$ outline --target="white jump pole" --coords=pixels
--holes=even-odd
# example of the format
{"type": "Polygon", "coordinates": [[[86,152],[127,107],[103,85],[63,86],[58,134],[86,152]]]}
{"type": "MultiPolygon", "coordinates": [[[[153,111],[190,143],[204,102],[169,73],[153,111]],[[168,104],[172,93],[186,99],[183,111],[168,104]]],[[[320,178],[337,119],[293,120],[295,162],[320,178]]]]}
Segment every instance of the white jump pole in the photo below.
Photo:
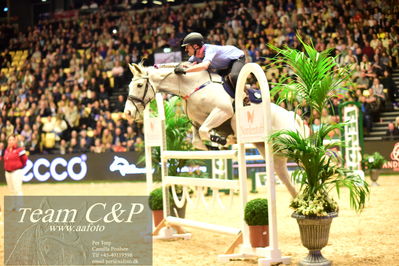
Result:
{"type": "Polygon", "coordinates": [[[153,189],[153,178],[152,171],[153,173],[152,162],[152,147],[161,147],[161,150],[166,145],[164,133],[164,119],[165,121],[163,99],[161,94],[156,94],[156,100],[157,104],[158,116],[154,117],[150,117],[150,107],[149,105],[145,108],[144,113],[144,125],[145,147],[146,173],[146,183],[148,195],[153,189]]]}
{"type": "Polygon", "coordinates": [[[147,188],[149,192],[152,187],[152,171],[151,148],[158,146],[161,148],[161,161],[163,198],[164,210],[164,221],[166,226],[164,231],[156,229],[154,238],[160,239],[181,238],[190,238],[191,234],[179,232],[175,233],[167,225],[191,227],[214,232],[218,232],[223,234],[236,235],[240,233],[241,229],[225,226],[212,224],[175,217],[169,216],[170,209],[167,190],[169,186],[175,185],[209,187],[213,189],[225,189],[240,190],[240,184],[238,180],[214,179],[203,179],[183,177],[167,176],[167,160],[184,158],[191,159],[220,159],[224,160],[231,159],[236,159],[237,151],[172,151],[166,150],[166,140],[165,123],[163,99],[161,95],[157,93],[156,97],[158,113],[158,117],[151,117],[148,108],[145,111],[144,129],[146,140],[147,188]]]}
{"type": "Polygon", "coordinates": [[[351,170],[361,170],[361,160],[362,160],[360,143],[359,136],[359,123],[358,125],[359,109],[355,106],[345,106],[343,109],[343,119],[346,123],[344,127],[345,151],[345,163],[347,168],[351,170]]]}
{"type": "Polygon", "coordinates": [[[240,254],[234,254],[229,257],[245,257],[254,253],[263,257],[258,260],[258,265],[269,265],[274,262],[282,262],[286,264],[290,263],[290,257],[282,257],[278,245],[276,207],[275,183],[272,150],[272,146],[268,141],[268,137],[271,133],[271,118],[270,95],[268,83],[264,72],[260,66],[254,63],[249,63],[244,66],[240,72],[237,83],[235,106],[236,112],[237,135],[238,151],[239,175],[242,191],[245,195],[241,196],[242,202],[241,210],[244,210],[247,199],[246,195],[247,191],[247,172],[245,150],[245,143],[263,142],[265,146],[265,160],[267,173],[268,195],[269,236],[270,246],[264,249],[255,250],[249,245],[248,227],[244,221],[244,214],[242,211],[243,231],[243,244],[241,247],[240,254]],[[260,90],[262,95],[262,103],[249,106],[243,106],[243,101],[246,94],[244,90],[247,78],[252,73],[254,74],[260,86],[260,90]]]}

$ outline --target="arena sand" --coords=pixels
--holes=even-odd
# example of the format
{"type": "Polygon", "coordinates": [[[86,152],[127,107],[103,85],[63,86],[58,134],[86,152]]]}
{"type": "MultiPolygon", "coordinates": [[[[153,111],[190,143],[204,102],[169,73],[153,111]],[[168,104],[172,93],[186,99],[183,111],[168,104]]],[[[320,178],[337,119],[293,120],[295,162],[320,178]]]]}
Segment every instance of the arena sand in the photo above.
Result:
{"type": "MultiPolygon", "coordinates": [[[[346,191],[341,196],[339,203],[340,208],[339,217],[334,219],[331,227],[329,243],[322,251],[325,257],[332,260],[334,265],[379,266],[385,266],[399,265],[399,176],[382,176],[379,181],[380,187],[370,187],[371,192],[367,207],[360,215],[350,209],[346,191]]],[[[232,242],[234,237],[192,229],[188,229],[193,235],[191,240],[159,241],[154,242],[153,258],[154,264],[158,266],[193,265],[223,265],[217,262],[217,255],[222,254],[228,245],[232,242]]],[[[35,184],[25,184],[23,188],[26,195],[145,195],[145,183],[125,183],[35,184]]],[[[293,265],[306,256],[307,250],[301,245],[298,227],[295,220],[290,217],[292,211],[288,208],[290,197],[284,186],[278,185],[276,189],[277,195],[279,246],[284,256],[291,256],[293,265]]],[[[239,200],[237,196],[233,201],[231,210],[223,211],[217,206],[209,210],[201,207],[197,208],[188,208],[187,218],[230,226],[240,226],[239,200]]],[[[0,231],[1,240],[0,249],[0,264],[4,265],[4,227],[2,223],[0,231]]],[[[246,261],[233,261],[225,265],[257,265],[256,259],[246,261]]],[[[265,196],[265,191],[255,194],[250,194],[249,199],[265,196]]],[[[231,205],[228,196],[223,195],[223,201],[227,206],[231,205]]],[[[0,186],[1,195],[7,194],[6,186],[0,186]]],[[[1,206],[3,206],[3,197],[1,197],[1,206]]],[[[0,219],[4,219],[3,214],[0,219]]]]}

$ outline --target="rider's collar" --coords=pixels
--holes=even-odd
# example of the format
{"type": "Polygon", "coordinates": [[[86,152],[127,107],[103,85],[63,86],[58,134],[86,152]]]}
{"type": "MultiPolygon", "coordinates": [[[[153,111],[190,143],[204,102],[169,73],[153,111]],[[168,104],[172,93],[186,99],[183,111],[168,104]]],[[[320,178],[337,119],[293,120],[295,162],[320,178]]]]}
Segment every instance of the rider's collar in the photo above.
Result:
{"type": "Polygon", "coordinates": [[[202,59],[204,58],[205,54],[205,45],[204,45],[199,49],[195,50],[195,57],[202,59]]]}

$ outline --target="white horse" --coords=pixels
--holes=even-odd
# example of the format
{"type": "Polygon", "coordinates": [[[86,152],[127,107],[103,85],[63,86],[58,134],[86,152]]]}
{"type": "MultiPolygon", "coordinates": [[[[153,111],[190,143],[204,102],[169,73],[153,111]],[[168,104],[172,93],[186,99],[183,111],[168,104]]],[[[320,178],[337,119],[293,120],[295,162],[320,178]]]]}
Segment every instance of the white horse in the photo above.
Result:
{"type": "MultiPolygon", "coordinates": [[[[193,124],[193,145],[198,149],[207,149],[202,141],[210,139],[210,131],[215,130],[222,136],[226,137],[232,133],[235,137],[236,129],[235,117],[232,104],[233,99],[226,93],[221,83],[221,77],[216,74],[210,74],[206,71],[189,73],[185,75],[175,75],[172,68],[165,68],[145,67],[135,64],[129,65],[134,77],[129,85],[129,94],[126,103],[124,112],[129,117],[136,118],[138,114],[142,113],[149,102],[154,99],[157,92],[164,92],[170,94],[177,95],[186,100],[184,106],[186,114],[193,124]],[[228,117],[233,117],[226,123],[224,123],[228,117]]],[[[286,110],[277,105],[273,104],[271,106],[272,131],[285,129],[290,130],[297,130],[301,132],[305,132],[305,127],[302,120],[292,112],[286,110]]],[[[275,170],[280,179],[286,186],[291,195],[295,197],[297,193],[290,181],[290,177],[287,167],[287,159],[274,155],[274,162],[275,170]]],[[[255,143],[256,148],[265,159],[265,149],[263,143],[255,143]]]]}

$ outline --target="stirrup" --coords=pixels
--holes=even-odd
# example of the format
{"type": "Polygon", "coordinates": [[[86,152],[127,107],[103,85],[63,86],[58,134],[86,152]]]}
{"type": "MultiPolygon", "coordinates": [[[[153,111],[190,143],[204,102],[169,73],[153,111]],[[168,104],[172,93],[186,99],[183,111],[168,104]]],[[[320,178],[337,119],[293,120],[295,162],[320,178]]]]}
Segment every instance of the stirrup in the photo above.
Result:
{"type": "Polygon", "coordinates": [[[227,142],[226,138],[214,135],[211,135],[210,138],[211,141],[219,144],[223,146],[227,144],[227,142]]]}

